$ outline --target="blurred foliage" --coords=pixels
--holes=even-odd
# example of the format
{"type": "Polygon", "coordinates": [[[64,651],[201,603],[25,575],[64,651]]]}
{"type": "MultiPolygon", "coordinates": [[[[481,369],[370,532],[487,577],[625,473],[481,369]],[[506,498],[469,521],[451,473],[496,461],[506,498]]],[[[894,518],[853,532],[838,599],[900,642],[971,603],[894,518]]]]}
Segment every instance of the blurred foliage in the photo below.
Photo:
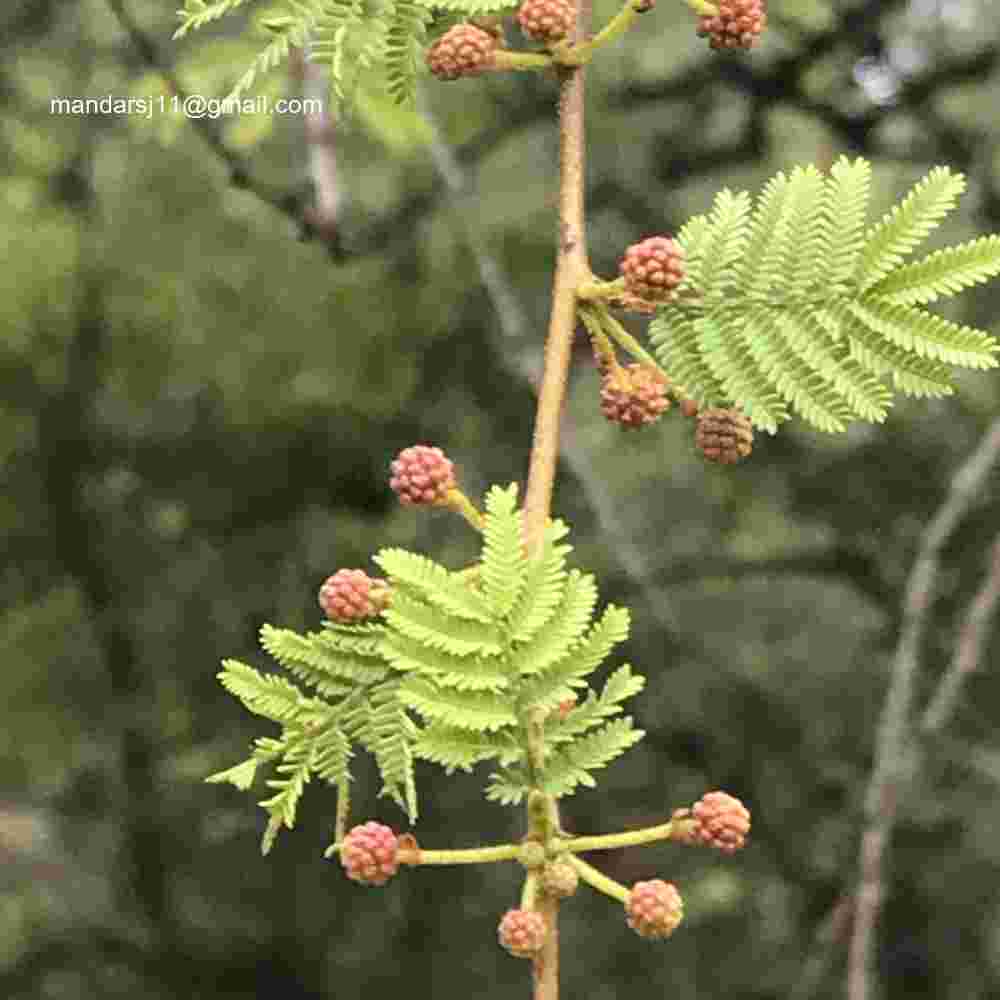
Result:
{"type": "MultiPolygon", "coordinates": [[[[214,679],[224,655],[267,668],[254,640],[262,621],[303,630],[319,623],[315,594],[326,575],[396,544],[460,566],[479,546],[457,517],[397,509],[387,485],[388,461],[411,442],[438,443],[455,460],[468,493],[526,477],[534,399],[517,366],[537,355],[547,319],[555,209],[554,80],[526,75],[424,85],[427,106],[482,194],[471,217],[529,315],[531,345],[504,336],[417,125],[401,143],[377,101],[335,131],[344,252],[337,261],[292,218],[311,193],[300,117],[221,123],[259,188],[238,187],[193,121],[51,112],[51,97],[158,96],[165,88],[104,0],[15,0],[0,9],[0,241],[0,441],[5,487],[0,502],[2,627],[0,809],[0,996],[7,998],[313,998],[407,989],[415,996],[524,996],[529,971],[497,947],[494,928],[520,887],[514,866],[408,871],[380,891],[358,888],[321,857],[335,818],[318,787],[305,797],[296,828],[264,862],[257,851],[263,818],[249,797],[202,780],[240,757],[258,727],[214,679]],[[258,188],[293,209],[285,215],[255,195],[258,188]]],[[[562,909],[563,980],[566,997],[637,994],[772,1000],[793,996],[823,914],[854,880],[860,811],[903,589],[921,531],[1000,405],[1000,381],[992,374],[962,374],[949,401],[899,403],[885,425],[830,438],[795,426],[759,443],[739,468],[709,468],[695,457],[690,426],[674,411],[654,430],[625,437],[599,415],[596,374],[581,349],[566,413],[575,456],[562,467],[554,510],[573,525],[576,564],[597,575],[602,599],[632,607],[634,628],[623,654],[648,680],[635,712],[647,740],[565,808],[565,824],[583,834],[656,822],[715,786],[744,798],[755,814],[751,846],[733,859],[668,845],[591,857],[619,881],[669,877],[686,893],[688,919],[671,941],[655,947],[628,933],[619,907],[585,890],[562,909]]],[[[986,1],[778,3],[764,45],[748,57],[720,58],[694,37],[687,8],[666,1],[588,71],[590,252],[595,272],[614,275],[623,246],[706,210],[719,187],[754,188],[788,165],[863,154],[875,164],[873,211],[880,212],[937,162],[968,173],[971,193],[937,234],[942,246],[1000,229],[998,25],[986,1]]],[[[1000,993],[997,674],[982,669],[907,803],[895,836],[879,957],[887,999],[983,1000],[1000,993]]],[[[957,618],[978,585],[1000,502],[997,476],[946,550],[919,686],[925,698],[952,655],[957,618]]],[[[523,816],[483,800],[480,773],[433,780],[416,833],[426,846],[468,846],[520,837],[523,816]]],[[[132,0],[125,4],[187,87],[221,96],[242,58],[233,24],[189,44],[172,44],[173,4],[132,0]]],[[[404,825],[360,759],[353,814],[404,825]]],[[[998,333],[996,288],[979,288],[948,316],[998,333]]],[[[813,996],[842,996],[842,951],[813,996]]],[[[258,82],[265,92],[296,94],[298,84],[280,70],[258,82]]],[[[598,21],[615,11],[613,0],[597,0],[598,21]]]]}

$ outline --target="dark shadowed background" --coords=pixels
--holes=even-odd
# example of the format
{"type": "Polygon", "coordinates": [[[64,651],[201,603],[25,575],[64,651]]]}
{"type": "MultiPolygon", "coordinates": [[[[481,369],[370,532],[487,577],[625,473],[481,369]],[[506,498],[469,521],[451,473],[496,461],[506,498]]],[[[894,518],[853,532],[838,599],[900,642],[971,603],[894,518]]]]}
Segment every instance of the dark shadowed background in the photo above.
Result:
{"type": "MultiPolygon", "coordinates": [[[[244,758],[251,738],[271,733],[215,681],[223,656],[268,666],[255,641],[261,623],[317,628],[317,588],[338,567],[366,567],[378,547],[403,544],[458,567],[477,541],[454,515],[399,509],[386,481],[390,459],[411,442],[437,443],[454,459],[467,492],[525,479],[555,234],[554,81],[529,74],[423,85],[435,130],[371,97],[353,119],[307,126],[302,116],[246,115],[196,123],[174,114],[57,114],[54,97],[170,97],[158,60],[188,92],[223,97],[260,43],[239,29],[267,3],[175,44],[173,2],[13,0],[0,9],[0,447],[4,483],[0,504],[0,992],[2,1000],[426,997],[526,997],[531,971],[497,947],[496,924],[520,893],[516,866],[408,870],[380,891],[359,888],[321,854],[332,838],[333,792],[313,784],[292,831],[261,859],[263,785],[252,796],[202,779],[244,758]],[[456,195],[440,170],[448,154],[468,187],[456,195]],[[316,195],[333,188],[340,205],[318,210],[316,195]]],[[[629,604],[635,618],[624,655],[648,680],[633,709],[647,739],[562,806],[567,827],[584,834],[655,823],[717,786],[741,797],[754,812],[751,846],[735,857],[665,845],[589,856],[620,882],[663,876],[682,888],[688,916],[671,941],[651,945],[627,931],[620,906],[584,888],[562,911],[564,997],[797,1000],[844,996],[844,943],[816,950],[828,911],[856,879],[862,804],[907,581],[923,530],[999,408],[1000,375],[961,372],[947,401],[899,401],[885,424],[831,437],[789,423],[737,468],[712,468],[695,457],[690,423],[673,411],[656,428],[627,436],[600,416],[597,377],[582,337],[567,408],[567,442],[554,509],[574,526],[575,563],[597,574],[603,600],[629,604]]],[[[711,54],[678,0],[665,0],[588,70],[590,255],[596,272],[612,277],[624,246],[704,212],[721,186],[756,190],[779,168],[861,154],[874,162],[873,209],[880,215],[935,163],[966,172],[970,190],[933,245],[1000,230],[1000,26],[989,1],[771,2],[771,29],[751,56],[711,54]]],[[[892,843],[877,955],[885,996],[977,1000],[1000,995],[1000,683],[988,642],[978,671],[906,796],[892,843]]],[[[1000,509],[995,473],[944,550],[917,681],[922,706],[952,658],[960,614],[981,584],[1000,509]]],[[[522,817],[482,799],[487,769],[452,777],[421,765],[419,839],[426,848],[472,846],[520,837],[522,817]]],[[[354,816],[407,828],[366,760],[359,760],[354,816]]],[[[944,314],[998,333],[996,286],[972,290],[944,314]]],[[[313,76],[295,65],[264,77],[255,93],[300,95],[313,76]]],[[[616,9],[600,0],[599,24],[616,9]]]]}

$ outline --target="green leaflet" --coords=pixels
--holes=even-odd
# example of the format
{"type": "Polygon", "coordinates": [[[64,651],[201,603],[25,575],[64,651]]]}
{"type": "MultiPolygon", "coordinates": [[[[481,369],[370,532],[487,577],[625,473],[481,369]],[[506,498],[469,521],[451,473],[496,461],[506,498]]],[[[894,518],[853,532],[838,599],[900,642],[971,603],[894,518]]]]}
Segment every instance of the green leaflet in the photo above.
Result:
{"type": "Polygon", "coordinates": [[[184,8],[177,13],[183,22],[174,35],[175,39],[183,37],[188,31],[198,29],[220,18],[244,5],[248,0],[215,0],[215,2],[206,2],[206,0],[185,0],[184,8]]]}
{"type": "Polygon", "coordinates": [[[532,706],[552,709],[572,693],[572,688],[584,684],[583,678],[592,672],[604,660],[615,645],[627,638],[629,627],[628,610],[609,605],[600,619],[593,623],[586,637],[564,649],[560,657],[547,665],[546,669],[524,680],[520,689],[522,707],[532,706]]]}
{"type": "Polygon", "coordinates": [[[508,616],[508,628],[513,639],[519,642],[527,642],[533,639],[552,617],[560,603],[566,579],[565,561],[572,546],[556,544],[568,533],[568,528],[562,521],[553,521],[546,527],[544,548],[538,556],[529,561],[524,574],[524,587],[515,605],[508,616]]]}
{"type": "Polygon", "coordinates": [[[776,175],[767,183],[752,210],[747,193],[719,192],[711,214],[693,217],[676,236],[687,253],[686,295],[661,307],[649,330],[654,350],[662,366],[702,406],[734,405],[744,411],[756,427],[772,432],[794,412],[812,426],[829,433],[843,431],[852,420],[884,421],[894,389],[909,395],[938,396],[950,394],[951,365],[986,370],[997,366],[998,342],[987,333],[945,320],[918,308],[1000,274],[1000,238],[991,236],[936,252],[905,266],[903,261],[953,209],[965,180],[942,166],[933,170],[876,225],[863,229],[872,176],[868,162],[841,157],[825,177],[811,165],[776,175]]]}
{"type": "Polygon", "coordinates": [[[415,781],[413,771],[413,745],[418,729],[406,713],[401,681],[393,681],[379,686],[373,693],[371,700],[371,712],[359,735],[360,740],[374,755],[383,783],[380,795],[388,795],[406,812],[411,822],[415,821],[418,811],[415,781]]]}
{"type": "Polygon", "coordinates": [[[468,655],[495,655],[501,651],[501,637],[497,628],[492,623],[470,622],[446,614],[429,604],[425,604],[409,596],[403,588],[394,591],[391,605],[383,615],[392,630],[429,647],[460,657],[468,655]]]}
{"type": "Polygon", "coordinates": [[[513,485],[506,490],[494,487],[488,492],[485,503],[486,513],[483,530],[484,543],[481,570],[482,592],[496,619],[504,619],[512,609],[520,593],[526,572],[526,562],[524,558],[521,517],[517,507],[517,488],[513,485]]]}
{"type": "Polygon", "coordinates": [[[523,757],[523,752],[510,733],[500,735],[474,732],[442,723],[433,723],[421,730],[415,745],[415,752],[419,757],[442,765],[449,775],[457,769],[471,771],[473,765],[483,760],[499,757],[504,764],[523,757]]]}
{"type": "Polygon", "coordinates": [[[585,701],[575,706],[564,716],[557,713],[550,716],[545,722],[545,734],[546,746],[571,742],[580,734],[598,725],[607,718],[620,712],[624,700],[638,694],[645,686],[645,679],[640,675],[632,674],[630,666],[626,664],[612,673],[606,682],[600,696],[591,690],[585,701]]]}
{"type": "Polygon", "coordinates": [[[634,728],[631,717],[627,716],[613,721],[584,737],[561,747],[546,759],[541,782],[542,790],[556,797],[562,797],[570,793],[579,785],[593,787],[596,783],[589,772],[605,766],[642,738],[645,732],[634,728]]]}
{"type": "Polygon", "coordinates": [[[267,786],[276,790],[276,794],[269,799],[261,801],[259,805],[270,813],[270,819],[262,840],[261,851],[265,855],[270,851],[280,827],[293,828],[298,804],[309,778],[316,746],[300,738],[288,742],[282,762],[275,767],[280,777],[266,781],[267,786]]]}
{"type": "Polygon", "coordinates": [[[947,167],[936,167],[912,189],[900,204],[896,206],[875,226],[868,230],[858,263],[856,278],[863,292],[902,263],[902,259],[930,234],[955,206],[959,196],[966,189],[963,175],[952,174],[947,167]]]}
{"type": "Polygon", "coordinates": [[[400,699],[430,722],[442,722],[458,728],[490,732],[517,725],[518,721],[509,699],[497,692],[465,691],[442,686],[421,678],[411,677],[404,682],[400,690],[400,699]]]}
{"type": "Polygon", "coordinates": [[[372,665],[369,660],[341,653],[315,637],[303,636],[289,630],[277,629],[265,624],[260,631],[260,645],[301,682],[316,689],[318,693],[328,698],[342,697],[350,693],[352,687],[350,681],[358,677],[371,675],[372,665]]]}
{"type": "Polygon", "coordinates": [[[1000,273],[1000,236],[989,235],[959,246],[936,251],[922,260],[894,270],[870,289],[871,297],[891,304],[918,305],[957,294],[966,288],[986,281],[1000,273]]]}
{"type": "Polygon", "coordinates": [[[235,660],[223,660],[223,671],[216,675],[226,689],[240,699],[250,711],[279,723],[295,723],[323,716],[328,710],[327,705],[321,701],[304,697],[295,686],[282,677],[262,675],[250,666],[235,660]]]}
{"type": "Polygon", "coordinates": [[[507,661],[511,672],[518,674],[531,674],[543,672],[561,657],[581,636],[591,618],[597,595],[596,585],[592,577],[573,569],[565,579],[560,601],[546,622],[547,627],[536,632],[530,641],[510,647],[507,661]]]}
{"type": "Polygon", "coordinates": [[[403,585],[412,590],[421,599],[456,617],[487,624],[492,621],[490,606],[482,595],[465,579],[423,556],[401,549],[382,549],[373,559],[387,576],[391,576],[397,585],[403,585]]]}

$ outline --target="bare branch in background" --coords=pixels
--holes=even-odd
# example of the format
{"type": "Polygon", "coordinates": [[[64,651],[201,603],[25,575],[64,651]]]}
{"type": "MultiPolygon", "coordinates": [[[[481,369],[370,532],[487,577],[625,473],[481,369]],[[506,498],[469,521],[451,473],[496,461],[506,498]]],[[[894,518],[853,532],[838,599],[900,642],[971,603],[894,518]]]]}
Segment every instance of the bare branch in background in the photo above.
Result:
{"type": "Polygon", "coordinates": [[[919,723],[919,730],[922,736],[933,736],[939,733],[954,715],[964,682],[979,666],[1000,597],[1000,533],[995,538],[990,551],[986,576],[981,587],[968,606],[961,626],[954,656],[919,723]]]}
{"type": "Polygon", "coordinates": [[[902,629],[891,669],[890,682],[877,737],[874,766],[865,801],[866,826],[863,832],[859,856],[860,881],[855,894],[855,913],[848,960],[848,1000],[868,1000],[871,984],[875,931],[884,894],[883,859],[893,828],[906,774],[906,756],[911,738],[913,707],[920,646],[927,624],[942,549],[972,505],[986,477],[1000,457],[1000,420],[995,421],[979,446],[953,477],[947,499],[923,533],[915,564],[908,580],[903,605],[902,629]]]}
{"type": "MultiPolygon", "coordinates": [[[[911,739],[907,720],[911,714],[918,652],[926,623],[941,550],[963,516],[967,513],[991,468],[1000,460],[1000,420],[994,421],[980,445],[954,476],[947,499],[924,533],[904,599],[902,632],[896,651],[878,741],[878,749],[866,800],[867,826],[863,834],[860,857],[861,885],[856,892],[841,894],[817,928],[811,950],[790,1000],[807,1000],[818,992],[834,961],[837,948],[851,940],[847,1000],[866,1000],[869,991],[874,935],[883,896],[883,857],[896,817],[896,808],[904,782],[908,784],[919,770],[922,758],[908,755],[911,739]]],[[[1000,535],[993,544],[988,575],[965,614],[954,658],[917,727],[922,735],[937,734],[954,712],[962,681],[977,668],[1000,593],[1000,535]]]]}
{"type": "Polygon", "coordinates": [[[341,213],[344,200],[344,193],[340,184],[336,150],[336,128],[329,106],[329,81],[326,71],[318,64],[309,60],[300,49],[293,49],[289,64],[291,74],[298,82],[305,101],[303,117],[304,135],[308,153],[308,173],[314,196],[314,203],[304,209],[303,218],[312,231],[319,237],[335,259],[343,259],[344,253],[340,230],[341,213]]]}

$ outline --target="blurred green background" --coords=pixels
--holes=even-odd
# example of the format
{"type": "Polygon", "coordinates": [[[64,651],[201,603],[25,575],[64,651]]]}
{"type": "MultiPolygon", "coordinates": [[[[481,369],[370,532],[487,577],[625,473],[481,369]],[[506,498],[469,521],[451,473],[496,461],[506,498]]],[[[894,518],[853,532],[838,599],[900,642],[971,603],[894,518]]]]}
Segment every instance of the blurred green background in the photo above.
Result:
{"type": "MultiPolygon", "coordinates": [[[[214,679],[223,656],[270,666],[255,644],[260,624],[318,628],[317,587],[338,567],[364,567],[378,547],[402,544],[459,567],[477,546],[458,517],[399,509],[386,481],[390,459],[411,442],[440,444],[457,464],[467,493],[525,478],[555,236],[555,82],[528,74],[422,86],[428,120],[393,110],[375,93],[327,136],[341,203],[334,227],[318,228],[303,117],[250,114],[198,126],[178,115],[53,114],[53,97],[168,96],[157,57],[189,92],[223,97],[261,44],[245,26],[266,3],[175,44],[173,2],[8,0],[0,12],[0,440],[4,485],[0,504],[0,998],[258,998],[526,996],[531,971],[497,947],[496,923],[521,890],[516,866],[408,870],[382,890],[361,889],[321,854],[332,838],[333,792],[312,785],[294,830],[261,859],[262,799],[202,779],[243,758],[251,737],[268,734],[214,679]],[[447,146],[468,189],[453,196],[440,171],[447,146]],[[235,158],[229,165],[206,140],[209,130],[235,158]]],[[[843,946],[827,967],[809,963],[825,913],[854,882],[862,805],[905,585],[921,532],[999,407],[1000,376],[960,372],[952,399],[897,403],[886,423],[831,438],[789,423],[737,468],[712,468],[695,457],[690,423],[673,411],[655,429],[624,435],[599,414],[597,376],[582,337],[572,379],[555,512],[572,523],[576,564],[598,574],[602,600],[629,604],[635,624],[624,654],[648,679],[633,711],[647,739],[562,807],[566,826],[583,834],[655,823],[717,786],[741,797],[754,812],[751,846],[734,858],[665,844],[589,857],[622,883],[662,876],[682,888],[687,920],[669,943],[648,944],[626,930],[620,906],[584,888],[562,911],[563,996],[751,1000],[843,996],[843,946]]],[[[665,0],[588,70],[590,255],[596,272],[610,277],[625,246],[706,210],[722,185],[756,191],[775,171],[844,154],[872,159],[878,215],[938,162],[968,173],[970,190],[933,245],[1000,230],[1000,30],[989,0],[773,1],[767,38],[749,57],[711,54],[678,0],[665,0]]],[[[877,962],[886,996],[972,1000],[1000,996],[1000,682],[986,658],[905,802],[892,846],[877,962]]],[[[980,583],[1000,510],[996,475],[946,548],[917,686],[923,704],[952,656],[958,617],[980,583]]],[[[424,847],[471,846],[520,837],[523,817],[481,798],[488,768],[447,778],[429,764],[418,771],[422,813],[415,831],[424,847]]],[[[946,315],[1000,334],[997,284],[965,293],[946,315]]],[[[406,827],[362,758],[353,815],[406,827]]],[[[264,76],[255,93],[300,95],[295,67],[264,76]]],[[[617,8],[598,0],[598,23],[617,8]]]]}

